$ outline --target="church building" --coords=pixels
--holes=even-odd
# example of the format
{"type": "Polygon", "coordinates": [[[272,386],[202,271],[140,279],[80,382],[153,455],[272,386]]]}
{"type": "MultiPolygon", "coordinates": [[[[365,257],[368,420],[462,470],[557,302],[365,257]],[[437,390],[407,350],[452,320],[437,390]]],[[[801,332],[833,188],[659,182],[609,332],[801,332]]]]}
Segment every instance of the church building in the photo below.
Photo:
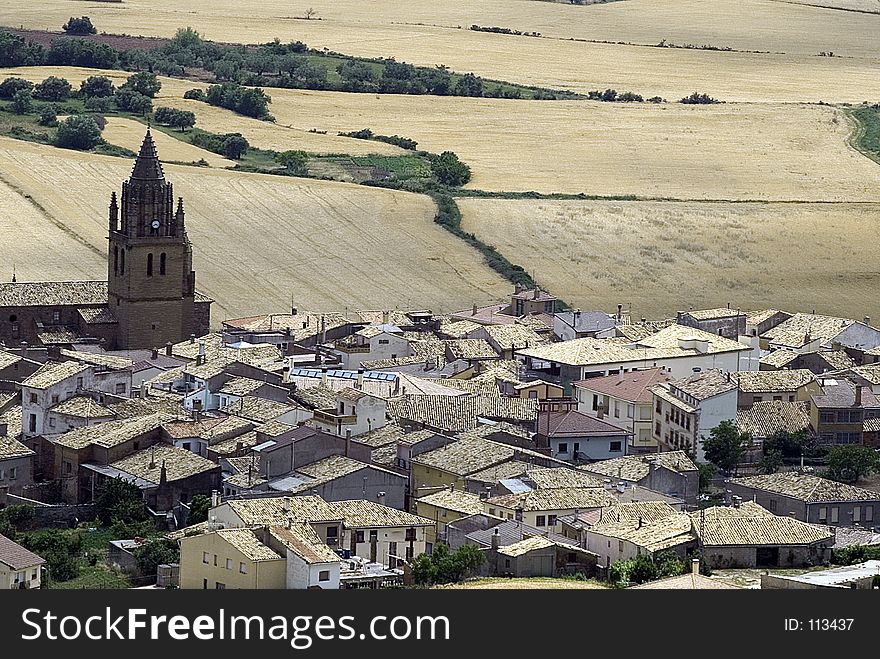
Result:
{"type": "Polygon", "coordinates": [[[179,342],[193,335],[200,336],[209,332],[211,299],[196,291],[195,273],[192,268],[192,248],[187,235],[182,197],[175,201],[172,184],[165,179],[152,136],[148,129],[130,176],[122,185],[121,199],[112,193],[109,208],[109,243],[106,281],[16,282],[0,283],[0,339],[10,348],[26,343],[32,346],[69,346],[74,344],[99,343],[109,350],[151,348],[179,342]]]}

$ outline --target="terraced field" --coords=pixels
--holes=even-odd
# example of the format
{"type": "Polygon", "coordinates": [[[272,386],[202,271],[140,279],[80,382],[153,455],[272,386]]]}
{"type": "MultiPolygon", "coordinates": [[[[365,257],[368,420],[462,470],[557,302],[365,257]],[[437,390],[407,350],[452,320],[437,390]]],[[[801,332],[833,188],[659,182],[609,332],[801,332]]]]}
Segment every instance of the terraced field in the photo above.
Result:
{"type": "MultiPolygon", "coordinates": [[[[302,308],[323,309],[405,307],[431,307],[437,311],[452,310],[505,295],[509,284],[483,264],[481,256],[433,223],[434,207],[429,198],[400,192],[350,185],[166,164],[165,174],[175,185],[175,193],[184,196],[200,289],[217,300],[215,320],[288,308],[292,300],[302,308]]],[[[5,209],[0,259],[10,271],[14,262],[19,280],[105,278],[106,210],[110,194],[130,172],[131,164],[127,159],[85,154],[0,137],[0,208],[5,209]]]]}

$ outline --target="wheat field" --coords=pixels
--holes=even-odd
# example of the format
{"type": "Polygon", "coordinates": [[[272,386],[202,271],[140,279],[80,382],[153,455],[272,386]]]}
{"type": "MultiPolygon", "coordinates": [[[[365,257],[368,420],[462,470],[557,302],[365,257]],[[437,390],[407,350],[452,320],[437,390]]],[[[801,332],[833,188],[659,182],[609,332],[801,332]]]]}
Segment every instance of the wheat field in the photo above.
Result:
{"type": "MultiPolygon", "coordinates": [[[[160,131],[154,129],[153,136],[157,149],[165,162],[190,163],[203,160],[213,167],[223,168],[234,167],[236,163],[214,153],[179,140],[160,131]]],[[[135,120],[118,117],[107,117],[106,125],[102,132],[102,136],[108,143],[126,148],[137,153],[144,137],[145,125],[135,120]]]]}
{"type": "MultiPolygon", "coordinates": [[[[188,232],[194,246],[194,264],[201,290],[217,300],[215,320],[288,308],[292,300],[302,308],[325,309],[403,307],[448,311],[507,295],[508,283],[486,266],[479,254],[433,223],[434,206],[427,197],[393,191],[342,184],[166,164],[165,174],[185,200],[188,232]]],[[[10,272],[14,262],[19,281],[106,277],[106,215],[109,196],[130,173],[131,160],[80,153],[0,137],[0,208],[6,210],[0,260],[10,272]]]]}
{"type": "Polygon", "coordinates": [[[538,281],[571,304],[587,309],[615,310],[618,303],[631,308],[634,317],[667,317],[680,310],[726,306],[749,308],[775,307],[793,311],[812,311],[861,318],[865,315],[880,317],[880,303],[875,292],[880,288],[880,274],[876,266],[876,246],[880,240],[880,204],[707,203],[703,202],[638,202],[460,199],[464,227],[537,276],[538,281]]]}
{"type": "MultiPolygon", "coordinates": [[[[197,127],[215,133],[239,132],[254,145],[265,149],[286,150],[302,150],[318,154],[333,154],[342,153],[358,156],[377,154],[384,155],[395,155],[404,152],[400,148],[380,142],[368,141],[310,132],[318,129],[318,125],[309,125],[307,118],[297,117],[297,128],[280,121],[272,123],[243,116],[222,108],[211,106],[203,102],[184,99],[183,95],[188,89],[197,88],[206,89],[207,85],[174,78],[161,77],[162,87],[154,100],[154,107],[171,107],[194,112],[197,118],[197,127]]],[[[66,78],[76,88],[89,76],[98,75],[110,77],[117,86],[123,84],[131,72],[73,67],[19,67],[0,69],[0,80],[10,77],[19,77],[37,83],[51,75],[58,75],[66,78]]],[[[267,92],[274,98],[276,90],[270,88],[267,92]]]]}
{"type": "MultiPolygon", "coordinates": [[[[423,65],[445,64],[459,71],[523,83],[583,91],[611,87],[676,99],[697,89],[728,101],[817,102],[857,102],[880,99],[880,81],[875,74],[879,60],[875,39],[880,30],[880,16],[765,0],[630,0],[584,7],[531,0],[497,0],[406,3],[404,12],[394,0],[324,0],[313,2],[259,2],[182,0],[172,4],[151,0],[128,0],[124,3],[88,3],[84,6],[100,31],[170,37],[179,26],[192,25],[210,39],[250,43],[299,39],[313,46],[359,56],[396,58],[423,65]],[[471,23],[541,32],[542,39],[470,31],[471,23]],[[727,52],[647,47],[663,42],[675,45],[692,45],[760,52],[727,52]],[[301,20],[310,6],[321,20],[301,20]],[[818,57],[819,53],[831,51],[839,57],[818,57]]],[[[0,24],[57,31],[72,11],[70,0],[47,0],[36,5],[11,4],[0,8],[0,24]]]]}

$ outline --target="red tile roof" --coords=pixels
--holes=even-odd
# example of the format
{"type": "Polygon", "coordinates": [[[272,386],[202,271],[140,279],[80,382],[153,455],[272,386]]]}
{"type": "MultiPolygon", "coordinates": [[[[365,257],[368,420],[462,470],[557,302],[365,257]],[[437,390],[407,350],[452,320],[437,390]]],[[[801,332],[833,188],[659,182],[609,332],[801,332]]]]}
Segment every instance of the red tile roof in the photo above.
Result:
{"type": "Polygon", "coordinates": [[[638,403],[650,403],[652,399],[651,388],[657,384],[668,381],[669,377],[660,368],[634,371],[620,375],[610,375],[573,382],[573,386],[583,388],[629,402],[638,403]]]}

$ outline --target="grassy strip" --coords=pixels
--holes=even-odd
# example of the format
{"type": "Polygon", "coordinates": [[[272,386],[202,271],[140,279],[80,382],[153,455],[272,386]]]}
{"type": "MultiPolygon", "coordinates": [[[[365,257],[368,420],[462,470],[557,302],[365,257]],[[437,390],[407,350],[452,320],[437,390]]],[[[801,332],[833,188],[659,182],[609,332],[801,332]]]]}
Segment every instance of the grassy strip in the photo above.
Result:
{"type": "Polygon", "coordinates": [[[880,163],[880,105],[867,105],[845,111],[846,115],[854,122],[854,128],[849,140],[851,146],[873,161],[880,163]]]}

